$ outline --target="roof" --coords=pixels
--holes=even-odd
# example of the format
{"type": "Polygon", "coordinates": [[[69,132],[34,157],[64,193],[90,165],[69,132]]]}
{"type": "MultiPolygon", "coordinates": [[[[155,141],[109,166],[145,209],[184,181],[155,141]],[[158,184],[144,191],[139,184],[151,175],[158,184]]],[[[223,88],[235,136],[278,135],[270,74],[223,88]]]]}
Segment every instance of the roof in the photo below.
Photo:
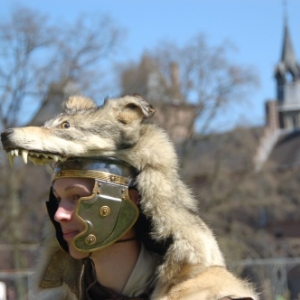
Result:
{"type": "Polygon", "coordinates": [[[221,162],[222,167],[232,171],[239,171],[251,168],[253,168],[253,158],[259,144],[260,139],[263,134],[263,127],[240,128],[242,127],[227,132],[214,134],[203,136],[198,136],[196,140],[191,142],[191,146],[192,150],[188,152],[188,157],[184,158],[184,174],[191,177],[203,174],[208,174],[212,172],[217,161],[221,162]]]}
{"type": "Polygon", "coordinates": [[[269,157],[269,162],[271,162],[275,167],[280,168],[288,168],[300,165],[300,131],[298,130],[288,133],[284,134],[280,137],[278,141],[274,147],[269,157]]]}

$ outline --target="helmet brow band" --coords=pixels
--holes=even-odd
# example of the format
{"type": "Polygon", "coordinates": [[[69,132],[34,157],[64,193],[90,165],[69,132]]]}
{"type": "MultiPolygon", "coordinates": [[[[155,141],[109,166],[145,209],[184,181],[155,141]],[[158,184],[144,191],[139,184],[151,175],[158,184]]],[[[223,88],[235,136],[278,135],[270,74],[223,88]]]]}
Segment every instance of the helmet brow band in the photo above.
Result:
{"type": "Polygon", "coordinates": [[[117,175],[109,173],[99,171],[91,170],[60,170],[52,175],[51,183],[52,182],[58,178],[73,177],[78,177],[89,178],[98,179],[115,183],[125,185],[127,184],[126,177],[124,177],[117,175]]]}

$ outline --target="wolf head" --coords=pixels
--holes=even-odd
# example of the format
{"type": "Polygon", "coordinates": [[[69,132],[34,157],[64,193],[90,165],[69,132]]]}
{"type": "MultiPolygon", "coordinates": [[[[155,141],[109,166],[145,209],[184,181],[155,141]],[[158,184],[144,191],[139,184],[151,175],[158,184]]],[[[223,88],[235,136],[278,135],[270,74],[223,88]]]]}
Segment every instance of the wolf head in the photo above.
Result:
{"type": "Polygon", "coordinates": [[[46,164],[52,161],[65,160],[70,157],[82,157],[97,156],[102,154],[109,155],[114,154],[114,151],[129,148],[136,144],[140,137],[141,124],[143,120],[152,116],[155,111],[152,106],[139,96],[127,96],[120,98],[106,100],[103,106],[99,107],[91,100],[87,98],[79,96],[75,96],[69,98],[63,105],[63,111],[57,117],[46,122],[44,126],[40,127],[32,127],[11,128],[1,133],[1,139],[4,149],[8,152],[10,161],[13,161],[15,156],[21,155],[26,164],[28,158],[36,164],[46,164]]]}

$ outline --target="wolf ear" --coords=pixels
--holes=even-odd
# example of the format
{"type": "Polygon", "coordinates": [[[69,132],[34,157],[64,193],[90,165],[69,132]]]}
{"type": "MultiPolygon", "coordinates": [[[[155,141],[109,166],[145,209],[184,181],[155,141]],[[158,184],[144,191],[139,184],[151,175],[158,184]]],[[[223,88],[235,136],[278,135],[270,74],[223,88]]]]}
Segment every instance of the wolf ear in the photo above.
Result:
{"type": "Polygon", "coordinates": [[[135,120],[139,120],[141,121],[148,118],[152,117],[155,112],[155,111],[151,104],[150,104],[146,101],[140,96],[139,95],[136,95],[132,96],[126,96],[123,98],[121,98],[121,102],[123,100],[124,101],[122,110],[118,117],[121,122],[126,124],[131,122],[135,120]]]}
{"type": "Polygon", "coordinates": [[[68,100],[63,103],[63,108],[66,113],[74,113],[78,111],[82,111],[92,109],[97,107],[95,103],[90,99],[86,97],[80,96],[71,96],[73,97],[68,98],[68,100]]]}
{"type": "Polygon", "coordinates": [[[155,112],[155,110],[151,104],[150,104],[139,95],[133,95],[132,97],[135,103],[132,103],[132,105],[136,105],[140,109],[143,114],[143,119],[145,119],[149,118],[153,116],[155,112]]]}

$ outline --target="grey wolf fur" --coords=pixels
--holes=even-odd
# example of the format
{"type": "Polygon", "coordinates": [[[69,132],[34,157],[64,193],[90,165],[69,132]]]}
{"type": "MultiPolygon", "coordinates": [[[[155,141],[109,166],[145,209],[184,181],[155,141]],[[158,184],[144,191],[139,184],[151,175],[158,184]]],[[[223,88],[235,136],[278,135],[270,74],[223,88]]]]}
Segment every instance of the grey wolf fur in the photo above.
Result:
{"type": "Polygon", "coordinates": [[[142,196],[141,207],[144,214],[152,219],[152,237],[158,241],[162,241],[172,236],[172,242],[158,271],[158,282],[152,297],[154,299],[218,299],[225,296],[258,298],[247,283],[239,280],[226,271],[223,256],[212,232],[198,216],[197,204],[189,189],[180,179],[178,169],[178,159],[173,145],[164,131],[156,126],[142,122],[153,115],[155,109],[139,96],[127,96],[120,98],[107,100],[102,107],[97,107],[93,101],[87,98],[76,96],[68,99],[64,104],[64,111],[55,118],[46,122],[43,127],[27,127],[10,129],[2,134],[2,141],[4,148],[11,155],[22,155],[26,163],[27,157],[37,163],[47,163],[51,160],[63,160],[71,157],[107,155],[117,157],[127,162],[140,171],[137,179],[138,189],[142,196]],[[228,280],[219,280],[224,275],[228,280]],[[193,288],[197,290],[198,294],[194,294],[193,288]],[[186,288],[192,292],[187,294],[186,288]],[[201,277],[201,282],[195,279],[201,277]]]}

